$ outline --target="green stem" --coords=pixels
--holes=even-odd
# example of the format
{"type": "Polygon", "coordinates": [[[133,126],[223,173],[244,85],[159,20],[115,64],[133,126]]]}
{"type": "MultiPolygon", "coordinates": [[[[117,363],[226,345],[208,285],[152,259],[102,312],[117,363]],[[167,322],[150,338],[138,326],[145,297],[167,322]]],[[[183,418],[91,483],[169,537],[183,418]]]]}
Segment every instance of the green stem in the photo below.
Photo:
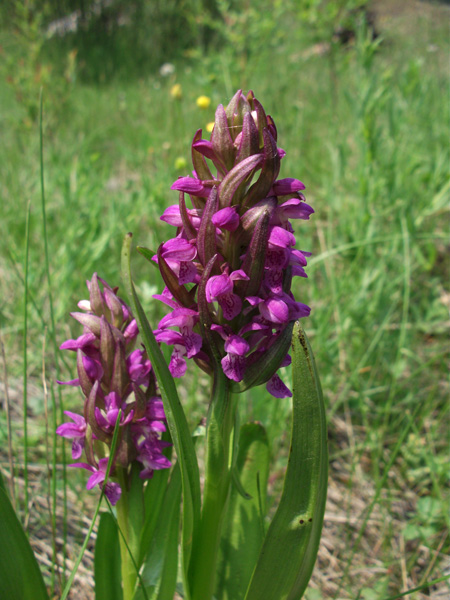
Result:
{"type": "Polygon", "coordinates": [[[116,506],[117,510],[117,519],[121,535],[119,535],[121,558],[122,586],[123,586],[123,600],[132,600],[134,594],[137,576],[137,572],[136,567],[130,554],[132,548],[131,539],[131,529],[129,519],[130,512],[127,475],[125,471],[121,468],[117,469],[119,482],[122,489],[122,494],[116,506]]]}
{"type": "Polygon", "coordinates": [[[236,404],[230,390],[230,382],[223,373],[217,370],[215,374],[212,396],[207,427],[207,448],[203,505],[199,530],[194,540],[189,576],[191,583],[191,600],[210,600],[214,592],[216,565],[223,519],[225,514],[231,481],[230,459],[231,449],[231,436],[235,419],[236,404]]]}

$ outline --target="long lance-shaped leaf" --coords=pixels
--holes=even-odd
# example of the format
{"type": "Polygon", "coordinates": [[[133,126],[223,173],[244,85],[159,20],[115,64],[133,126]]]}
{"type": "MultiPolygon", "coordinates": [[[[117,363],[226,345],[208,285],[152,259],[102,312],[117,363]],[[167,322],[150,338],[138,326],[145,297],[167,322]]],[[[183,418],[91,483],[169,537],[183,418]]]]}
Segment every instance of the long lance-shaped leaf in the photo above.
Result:
{"type": "Polygon", "coordinates": [[[95,547],[94,563],[95,581],[95,600],[123,600],[123,594],[121,584],[121,562],[119,536],[117,524],[111,514],[106,512],[101,514],[100,519],[95,547]]]}
{"type": "Polygon", "coordinates": [[[147,486],[144,493],[145,519],[141,534],[140,551],[138,564],[140,568],[149,550],[157,525],[160,520],[160,514],[169,477],[170,469],[161,469],[154,472],[151,482],[147,486]]]}
{"type": "Polygon", "coordinates": [[[0,488],[0,598],[4,599],[31,600],[48,600],[48,596],[39,567],[28,540],[4,489],[0,488]]]}
{"type": "MultiPolygon", "coordinates": [[[[173,469],[170,481],[166,488],[160,513],[154,535],[143,564],[142,577],[147,594],[152,598],[158,598],[158,600],[173,600],[177,581],[179,525],[181,492],[181,478],[178,462],[173,469]]],[[[140,600],[144,597],[139,589],[132,600],[140,600]]]]}
{"type": "Polygon", "coordinates": [[[247,495],[247,499],[243,497],[241,491],[234,487],[232,488],[226,520],[224,524],[221,545],[221,554],[218,571],[218,582],[215,595],[222,600],[235,600],[243,597],[247,588],[264,539],[264,521],[266,510],[266,491],[269,469],[270,451],[266,432],[260,423],[245,423],[240,430],[239,445],[236,467],[240,482],[247,495]]]}
{"type": "Polygon", "coordinates": [[[122,250],[122,275],[139,329],[157,379],[164,406],[166,417],[171,435],[181,468],[183,503],[182,528],[183,548],[183,573],[185,577],[185,588],[186,598],[189,598],[189,591],[186,576],[190,558],[192,543],[193,531],[197,528],[200,517],[200,486],[198,465],[193,442],[185,415],[178,396],[175,384],[143,310],[134,288],[131,275],[130,264],[130,254],[132,234],[126,234],[122,250]]]}
{"type": "Polygon", "coordinates": [[[281,500],[265,539],[245,600],[299,600],[302,596],[312,573],[319,545],[326,499],[328,460],[325,410],[319,381],[311,349],[299,321],[294,325],[293,342],[293,411],[290,455],[281,500]]]}

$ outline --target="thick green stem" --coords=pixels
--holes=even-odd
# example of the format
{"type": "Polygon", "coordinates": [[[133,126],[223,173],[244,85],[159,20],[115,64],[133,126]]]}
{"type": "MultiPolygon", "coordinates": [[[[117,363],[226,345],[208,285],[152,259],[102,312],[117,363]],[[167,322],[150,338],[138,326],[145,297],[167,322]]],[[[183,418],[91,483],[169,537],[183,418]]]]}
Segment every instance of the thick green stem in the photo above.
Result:
{"type": "Polygon", "coordinates": [[[231,438],[235,417],[236,405],[230,390],[230,382],[222,372],[216,372],[207,428],[207,449],[202,513],[199,530],[194,541],[191,565],[189,570],[191,585],[191,600],[210,600],[214,592],[216,565],[222,526],[228,499],[231,480],[230,460],[231,448],[231,438]]]}

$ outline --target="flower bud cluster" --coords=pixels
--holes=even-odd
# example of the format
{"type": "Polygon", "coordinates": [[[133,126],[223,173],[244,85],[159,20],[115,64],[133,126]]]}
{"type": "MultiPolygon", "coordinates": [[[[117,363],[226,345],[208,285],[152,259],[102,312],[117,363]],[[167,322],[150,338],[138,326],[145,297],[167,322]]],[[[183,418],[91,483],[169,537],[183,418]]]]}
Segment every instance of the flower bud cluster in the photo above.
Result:
{"type": "Polygon", "coordinates": [[[143,349],[135,348],[138,329],[130,309],[117,295],[117,288],[113,289],[102,279],[103,291],[99,284],[99,279],[96,274],[87,283],[90,299],[79,302],[78,306],[84,312],[76,312],[71,314],[83,327],[83,334],[76,339],[66,340],[60,348],[76,351],[78,378],[64,383],[68,385],[79,386],[85,399],[83,415],[65,411],[72,422],[62,424],[56,430],[60,436],[72,439],[72,456],[76,461],[84,452],[87,462],[78,462],[69,466],[83,468],[93,473],[87,482],[87,490],[98,484],[103,487],[113,435],[120,409],[119,433],[111,471],[112,480],[106,483],[105,493],[113,505],[121,495],[121,488],[114,478],[117,468],[127,469],[134,460],[142,464],[140,477],[144,479],[151,478],[154,470],[171,467],[171,463],[162,453],[163,448],[170,444],[161,440],[161,433],[166,430],[163,404],[157,393],[156,382],[149,359],[143,349]]]}
{"type": "Polygon", "coordinates": [[[251,92],[246,96],[239,90],[225,109],[222,105],[217,108],[214,127],[209,141],[202,138],[202,129],[196,132],[192,145],[193,177],[180,177],[170,188],[179,192],[179,203],[168,207],[160,219],[177,228],[176,236],[160,245],[155,257],[166,286],[162,294],[155,296],[173,310],[160,321],[156,334],[156,340],[174,346],[169,368],[173,376],[180,377],[186,372],[186,358],[193,358],[201,368],[210,373],[219,364],[228,378],[238,384],[240,390],[267,382],[267,391],[279,398],[292,395],[278,375],[276,370],[290,363],[289,351],[293,321],[310,314],[309,306],[295,300],[291,290],[292,276],[305,277],[306,258],[309,253],[295,249],[296,241],[290,219],[308,220],[314,211],[305,201],[302,182],[293,178],[279,179],[280,163],[286,152],[277,146],[277,131],[274,122],[251,92]],[[189,195],[192,206],[186,207],[185,194],[189,195]]]}

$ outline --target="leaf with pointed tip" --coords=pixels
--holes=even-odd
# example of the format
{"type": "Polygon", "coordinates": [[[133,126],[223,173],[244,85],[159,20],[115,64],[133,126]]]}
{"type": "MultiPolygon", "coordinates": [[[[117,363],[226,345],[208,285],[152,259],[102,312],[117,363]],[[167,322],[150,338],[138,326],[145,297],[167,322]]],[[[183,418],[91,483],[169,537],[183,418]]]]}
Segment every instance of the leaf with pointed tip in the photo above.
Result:
{"type": "Polygon", "coordinates": [[[257,127],[251,114],[249,112],[244,115],[242,129],[242,135],[236,159],[236,162],[240,162],[250,156],[259,153],[259,136],[257,127]]]}
{"type": "Polygon", "coordinates": [[[119,534],[116,521],[109,512],[101,513],[95,546],[94,563],[95,595],[95,600],[123,600],[121,573],[121,562],[119,538],[119,534]]]}
{"type": "Polygon", "coordinates": [[[263,162],[264,158],[263,153],[250,156],[234,167],[223,179],[219,187],[220,208],[224,208],[234,203],[234,194],[241,184],[253,175],[254,171],[258,169],[263,162]]]}
{"type": "Polygon", "coordinates": [[[182,542],[183,576],[186,598],[189,599],[189,587],[187,581],[187,574],[192,546],[193,531],[197,529],[200,518],[200,484],[198,464],[193,442],[184,411],[180,402],[175,384],[167,365],[149,324],[135,290],[131,275],[130,256],[132,234],[126,234],[122,250],[122,276],[145,347],[157,379],[172,440],[178,457],[181,470],[183,501],[182,532],[182,542]]]}
{"type": "Polygon", "coordinates": [[[211,138],[212,143],[215,153],[223,163],[228,171],[232,168],[234,163],[236,150],[233,143],[230,133],[230,128],[224,107],[220,104],[216,109],[215,118],[215,123],[211,138]]]}
{"type": "Polygon", "coordinates": [[[230,133],[233,140],[234,141],[240,131],[245,113],[251,111],[250,105],[243,94],[240,88],[235,94],[225,109],[226,116],[229,124],[231,124],[230,133]]]}
{"type": "Polygon", "coordinates": [[[232,488],[227,514],[224,522],[218,571],[218,582],[216,592],[216,597],[222,600],[235,600],[239,598],[243,598],[259,555],[264,538],[264,521],[266,510],[266,492],[269,470],[270,451],[266,431],[260,423],[247,423],[242,426],[239,437],[239,445],[236,469],[243,489],[248,494],[246,499],[238,488],[232,488]]]}
{"type": "Polygon", "coordinates": [[[0,536],[0,598],[15,600],[50,600],[37,562],[25,533],[17,517],[6,492],[0,487],[0,513],[1,517],[0,536]]]}
{"type": "Polygon", "coordinates": [[[293,357],[293,410],[290,454],[281,499],[268,531],[246,595],[244,600],[299,600],[307,587],[316,559],[320,539],[326,500],[328,463],[326,419],[320,384],[312,352],[301,324],[298,320],[295,325],[292,341],[293,357]]]}
{"type": "Polygon", "coordinates": [[[89,313],[73,312],[70,315],[74,318],[81,324],[89,329],[92,333],[98,337],[100,336],[100,317],[89,313]]]}
{"type": "Polygon", "coordinates": [[[256,112],[256,118],[260,136],[260,140],[265,142],[263,136],[264,130],[267,126],[267,117],[264,109],[261,103],[253,96],[252,102],[253,102],[254,111],[256,112]]]}
{"type": "MultiPolygon", "coordinates": [[[[122,305],[120,301],[116,295],[109,289],[105,287],[104,291],[105,303],[111,312],[111,318],[112,322],[115,327],[120,329],[123,323],[123,312],[122,305]]],[[[107,315],[105,312],[105,316],[107,319],[107,315]]]]}
{"type": "Polygon", "coordinates": [[[94,273],[91,280],[89,288],[90,296],[90,303],[92,311],[98,316],[101,316],[103,313],[103,300],[99,286],[97,273],[94,273]]]}
{"type": "Polygon", "coordinates": [[[280,159],[278,153],[277,144],[266,127],[263,131],[264,149],[264,160],[262,166],[260,175],[258,179],[250,188],[244,202],[244,207],[251,207],[266,197],[267,197],[273,184],[277,177],[280,169],[280,159]]]}

